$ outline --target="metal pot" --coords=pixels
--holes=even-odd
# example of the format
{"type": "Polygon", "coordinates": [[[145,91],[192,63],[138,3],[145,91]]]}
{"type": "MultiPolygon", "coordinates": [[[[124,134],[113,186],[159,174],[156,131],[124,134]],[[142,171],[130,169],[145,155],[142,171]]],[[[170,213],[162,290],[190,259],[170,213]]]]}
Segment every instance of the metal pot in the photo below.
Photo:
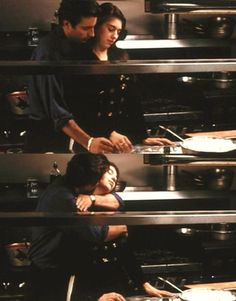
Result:
{"type": "Polygon", "coordinates": [[[179,298],[184,301],[203,301],[207,300],[208,301],[232,301],[236,300],[236,297],[232,292],[218,289],[200,288],[193,288],[191,289],[185,290],[183,293],[179,294],[179,298]]]}
{"type": "Polygon", "coordinates": [[[229,169],[221,168],[216,168],[212,169],[209,169],[204,171],[200,174],[195,174],[189,171],[183,170],[182,169],[182,173],[187,174],[188,178],[191,178],[193,182],[197,187],[201,187],[206,189],[215,190],[225,190],[230,189],[231,186],[234,178],[234,171],[229,169]]]}
{"type": "Polygon", "coordinates": [[[192,31],[200,36],[204,37],[222,39],[226,38],[230,38],[233,33],[235,24],[235,20],[232,18],[228,17],[216,16],[217,17],[212,17],[208,18],[204,24],[199,23],[188,19],[183,19],[184,23],[189,26],[192,31]]]}
{"type": "Polygon", "coordinates": [[[28,115],[29,113],[29,107],[28,96],[27,91],[14,91],[16,92],[12,92],[6,95],[7,100],[9,101],[11,110],[13,114],[18,115],[28,115]]]}
{"type": "Polygon", "coordinates": [[[210,17],[207,22],[206,27],[206,35],[212,38],[227,38],[231,37],[232,33],[233,33],[235,24],[235,20],[229,17],[218,16],[216,17],[210,17]]]}
{"type": "Polygon", "coordinates": [[[211,235],[213,239],[218,240],[225,240],[234,239],[236,236],[236,230],[234,225],[226,223],[218,223],[220,224],[215,224],[211,225],[211,235]]]}
{"type": "Polygon", "coordinates": [[[15,267],[19,267],[28,266],[30,265],[30,262],[27,256],[27,254],[30,244],[29,242],[17,242],[19,243],[14,243],[6,245],[5,248],[6,251],[9,259],[10,264],[15,267]]]}
{"type": "Polygon", "coordinates": [[[225,190],[230,189],[231,186],[233,181],[234,175],[234,174],[233,170],[222,168],[217,168],[213,169],[210,169],[205,172],[202,177],[203,177],[203,181],[208,189],[219,190],[225,190]]]}
{"type": "Polygon", "coordinates": [[[236,83],[236,78],[234,78],[230,72],[214,72],[212,75],[212,80],[215,86],[216,87],[221,89],[225,89],[230,88],[230,87],[235,85],[236,83]]]}

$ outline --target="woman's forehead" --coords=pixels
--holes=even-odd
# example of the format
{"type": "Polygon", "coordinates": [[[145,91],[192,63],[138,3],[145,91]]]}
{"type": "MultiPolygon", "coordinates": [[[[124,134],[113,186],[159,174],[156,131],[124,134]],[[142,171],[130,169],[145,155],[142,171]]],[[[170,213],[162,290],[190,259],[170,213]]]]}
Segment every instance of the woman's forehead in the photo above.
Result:
{"type": "Polygon", "coordinates": [[[107,25],[113,27],[118,30],[122,28],[122,22],[119,18],[115,17],[111,17],[104,23],[107,25]]]}
{"type": "Polygon", "coordinates": [[[117,174],[117,172],[116,168],[112,165],[110,165],[109,170],[110,171],[113,173],[117,174]]]}

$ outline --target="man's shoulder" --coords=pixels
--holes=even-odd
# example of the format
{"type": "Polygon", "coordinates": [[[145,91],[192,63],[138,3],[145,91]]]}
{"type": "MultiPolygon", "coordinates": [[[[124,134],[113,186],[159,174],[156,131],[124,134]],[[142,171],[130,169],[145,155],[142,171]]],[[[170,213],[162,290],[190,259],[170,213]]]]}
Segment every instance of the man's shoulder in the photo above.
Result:
{"type": "Polygon", "coordinates": [[[66,38],[61,33],[53,31],[54,32],[50,32],[46,35],[40,39],[40,42],[33,54],[33,58],[38,59],[53,59],[58,57],[59,59],[62,54],[64,49],[64,45],[66,42],[66,38]]]}
{"type": "Polygon", "coordinates": [[[74,200],[75,196],[73,190],[64,183],[64,181],[63,177],[62,177],[53,181],[53,183],[49,184],[49,185],[39,199],[38,210],[41,209],[43,210],[48,209],[55,211],[57,211],[61,208],[63,208],[63,212],[67,207],[73,211],[71,207],[73,203],[70,203],[74,200]]]}

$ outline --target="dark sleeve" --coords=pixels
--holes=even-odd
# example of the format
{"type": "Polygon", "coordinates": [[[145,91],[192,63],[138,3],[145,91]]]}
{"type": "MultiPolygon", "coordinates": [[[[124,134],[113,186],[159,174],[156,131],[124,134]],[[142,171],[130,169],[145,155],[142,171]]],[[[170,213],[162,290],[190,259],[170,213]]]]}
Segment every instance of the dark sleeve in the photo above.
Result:
{"type": "MultiPolygon", "coordinates": [[[[75,233],[75,238],[77,234],[80,240],[81,238],[88,242],[93,243],[103,243],[108,234],[109,226],[107,225],[101,225],[103,226],[97,225],[88,225],[84,226],[70,227],[70,232],[71,230],[75,233]]],[[[76,213],[77,209],[75,205],[75,198],[72,198],[69,194],[68,197],[71,200],[64,200],[63,204],[61,204],[61,207],[62,211],[71,211],[71,208],[67,205],[70,201],[73,207],[73,211],[76,213]]]]}
{"type": "Polygon", "coordinates": [[[134,252],[131,245],[129,241],[129,239],[122,243],[119,250],[120,254],[119,255],[121,262],[129,276],[133,282],[133,285],[138,288],[143,288],[143,284],[147,281],[143,272],[140,264],[137,260],[134,254],[134,252]]]}
{"type": "MultiPolygon", "coordinates": [[[[45,194],[39,203],[37,207],[37,211],[50,212],[78,212],[75,203],[75,196],[71,192],[66,189],[57,188],[56,184],[53,189],[57,192],[47,197],[47,194],[45,194]]],[[[90,226],[91,225],[85,226],[77,226],[57,227],[63,232],[73,233],[74,238],[83,239],[86,241],[94,243],[100,243],[104,242],[108,232],[108,226],[106,225],[98,226],[94,225],[90,226]]]]}
{"type": "MultiPolygon", "coordinates": [[[[62,82],[58,76],[53,74],[49,75],[37,75],[29,77],[29,99],[31,115],[32,119],[41,120],[45,119],[51,121],[54,128],[60,130],[69,120],[73,118],[72,114],[69,111],[66,103],[64,99],[64,94],[62,82]]],[[[48,60],[57,59],[56,54],[55,55],[49,52],[46,48],[46,46],[42,46],[35,50],[32,56],[32,60],[48,60]]]]}
{"type": "Polygon", "coordinates": [[[119,207],[118,210],[120,211],[124,209],[125,205],[123,200],[116,192],[112,192],[112,195],[116,198],[119,203],[119,207]]]}

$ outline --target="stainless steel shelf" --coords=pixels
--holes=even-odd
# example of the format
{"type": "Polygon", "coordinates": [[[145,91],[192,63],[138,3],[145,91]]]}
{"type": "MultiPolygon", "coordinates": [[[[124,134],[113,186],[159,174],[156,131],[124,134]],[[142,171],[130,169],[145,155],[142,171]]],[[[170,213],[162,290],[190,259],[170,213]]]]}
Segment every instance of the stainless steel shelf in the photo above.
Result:
{"type": "Polygon", "coordinates": [[[196,59],[154,60],[136,60],[122,61],[100,62],[69,61],[52,62],[48,61],[0,61],[0,74],[51,74],[58,73],[79,74],[83,75],[90,74],[130,74],[128,73],[137,74],[160,73],[182,73],[205,72],[220,72],[227,71],[236,72],[236,59],[232,59],[196,59]]]}
{"type": "Polygon", "coordinates": [[[179,190],[174,191],[146,191],[118,192],[118,193],[124,201],[129,201],[133,200],[138,201],[146,201],[151,200],[156,201],[156,200],[160,201],[173,200],[187,200],[191,199],[192,200],[197,199],[195,200],[202,199],[220,199],[228,197],[232,197],[235,198],[236,196],[236,191],[232,190],[233,191],[220,191],[200,190],[179,190]]]}
{"type": "Polygon", "coordinates": [[[214,211],[167,211],[137,212],[126,212],[122,213],[118,212],[102,212],[96,213],[92,212],[88,213],[53,213],[31,212],[0,212],[0,225],[3,226],[53,226],[57,225],[68,226],[99,225],[107,224],[112,225],[126,224],[127,225],[170,225],[193,224],[225,223],[236,223],[236,211],[232,210],[214,211]]]}
{"type": "Polygon", "coordinates": [[[231,47],[235,45],[236,41],[233,39],[224,39],[226,40],[218,39],[199,38],[179,39],[158,39],[152,38],[151,40],[148,36],[148,39],[143,36],[136,36],[127,36],[126,40],[121,40],[116,42],[117,47],[123,49],[151,49],[155,48],[159,49],[178,48],[198,48],[221,47],[219,48],[226,47],[231,47]]]}

